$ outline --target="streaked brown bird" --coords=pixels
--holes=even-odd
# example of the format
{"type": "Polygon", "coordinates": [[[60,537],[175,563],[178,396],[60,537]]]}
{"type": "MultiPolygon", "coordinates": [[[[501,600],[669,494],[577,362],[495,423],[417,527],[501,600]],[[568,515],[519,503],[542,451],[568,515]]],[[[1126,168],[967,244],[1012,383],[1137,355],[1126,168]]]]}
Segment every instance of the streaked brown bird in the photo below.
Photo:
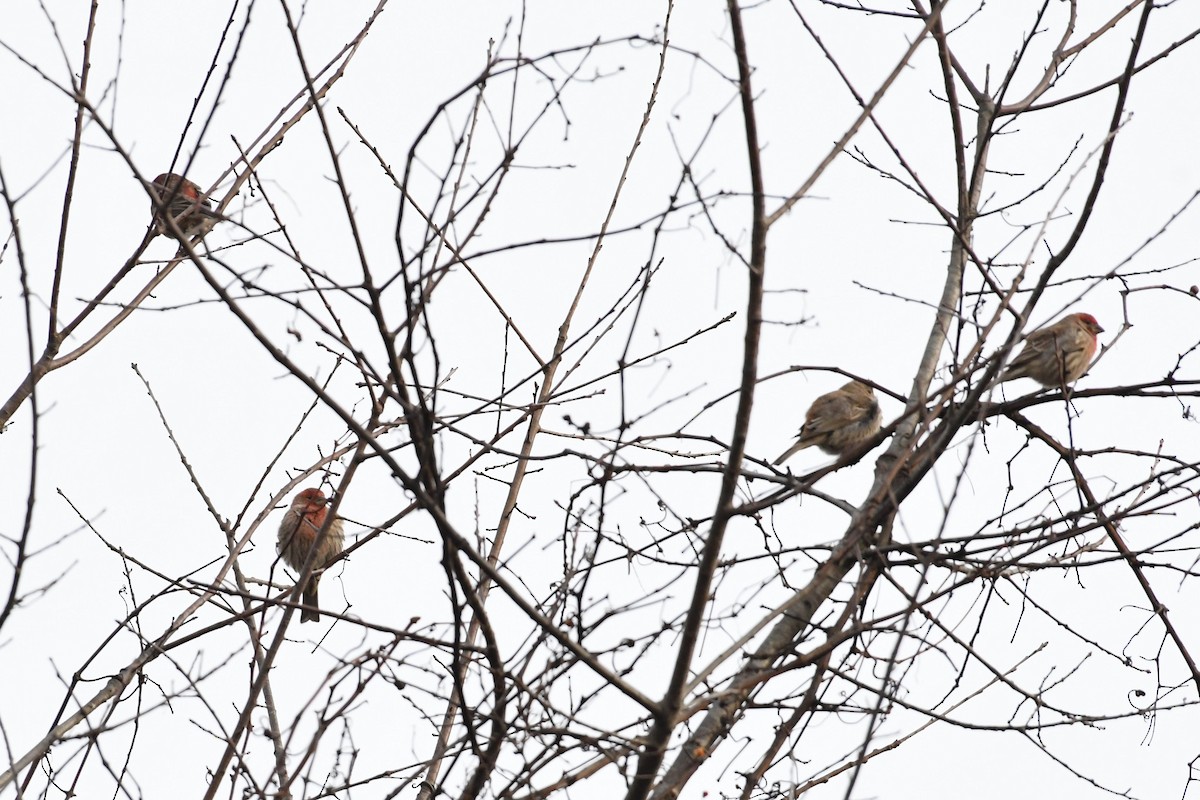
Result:
{"type": "MultiPolygon", "coordinates": [[[[328,515],[327,498],[319,489],[309,488],[301,491],[295,496],[278,529],[278,552],[288,566],[297,571],[302,569],[317,541],[317,536],[328,515]]],[[[302,622],[319,621],[318,587],[320,576],[317,571],[326,567],[342,552],[344,544],[344,525],[342,519],[335,517],[320,544],[313,562],[312,571],[303,590],[302,622]]]]}
{"type": "Polygon", "coordinates": [[[998,382],[1003,382],[1028,377],[1033,379],[1045,387],[1063,387],[1076,381],[1086,372],[1097,350],[1097,334],[1105,331],[1091,314],[1074,312],[1051,325],[1035,330],[1027,336],[1022,350],[1007,367],[998,382]]]}
{"type": "Polygon", "coordinates": [[[818,397],[809,408],[797,442],[773,462],[778,466],[795,453],[810,446],[816,446],[828,454],[839,455],[870,439],[880,430],[882,419],[881,410],[873,389],[864,383],[854,380],[834,391],[818,397]]]}
{"type": "Polygon", "coordinates": [[[151,184],[158,201],[152,201],[152,214],[158,232],[164,235],[169,235],[169,226],[162,212],[165,204],[166,216],[175,220],[181,232],[188,236],[193,236],[201,230],[206,218],[219,218],[212,210],[211,202],[198,185],[183,177],[174,173],[165,173],[156,177],[151,184]]]}

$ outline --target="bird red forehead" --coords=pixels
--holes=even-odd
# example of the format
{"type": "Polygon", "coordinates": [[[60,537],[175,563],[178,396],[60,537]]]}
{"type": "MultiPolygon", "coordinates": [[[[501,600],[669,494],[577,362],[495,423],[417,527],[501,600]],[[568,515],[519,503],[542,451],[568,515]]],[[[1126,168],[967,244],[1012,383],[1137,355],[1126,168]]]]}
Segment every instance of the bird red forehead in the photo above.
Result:
{"type": "Polygon", "coordinates": [[[326,497],[319,489],[313,488],[303,490],[296,495],[294,503],[312,504],[321,505],[326,502],[326,497]]]}
{"type": "Polygon", "coordinates": [[[1079,313],[1075,316],[1081,321],[1092,326],[1098,326],[1099,324],[1093,315],[1086,313],[1079,313]]]}

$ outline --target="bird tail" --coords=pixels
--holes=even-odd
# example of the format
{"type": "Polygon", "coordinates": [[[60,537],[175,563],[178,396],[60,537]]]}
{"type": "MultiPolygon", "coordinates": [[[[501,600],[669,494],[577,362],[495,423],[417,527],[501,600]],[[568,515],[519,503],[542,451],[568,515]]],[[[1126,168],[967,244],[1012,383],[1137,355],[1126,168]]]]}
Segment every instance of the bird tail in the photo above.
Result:
{"type": "Polygon", "coordinates": [[[314,578],[310,578],[309,582],[303,591],[302,600],[304,607],[301,611],[301,622],[320,622],[320,615],[318,609],[318,581],[314,578]]]}
{"type": "Polygon", "coordinates": [[[995,385],[1028,376],[1025,363],[1010,362],[1002,371],[998,377],[994,381],[995,385]]]}
{"type": "Polygon", "coordinates": [[[776,459],[773,464],[777,466],[782,464],[785,460],[789,458],[797,452],[810,446],[814,443],[812,442],[799,440],[791,447],[776,459]]]}

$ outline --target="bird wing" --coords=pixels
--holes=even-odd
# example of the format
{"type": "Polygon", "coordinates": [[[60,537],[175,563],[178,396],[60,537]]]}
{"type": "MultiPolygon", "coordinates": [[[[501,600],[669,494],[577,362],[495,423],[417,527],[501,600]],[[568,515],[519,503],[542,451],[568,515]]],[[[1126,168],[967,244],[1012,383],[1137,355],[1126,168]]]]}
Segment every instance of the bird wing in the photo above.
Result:
{"type": "Polygon", "coordinates": [[[817,445],[826,438],[830,425],[828,411],[835,397],[831,394],[819,397],[815,400],[806,412],[805,419],[797,435],[797,441],[774,461],[774,465],[780,465],[797,452],[810,446],[817,445]]]}
{"type": "Polygon", "coordinates": [[[1043,353],[1052,353],[1061,360],[1070,354],[1085,349],[1076,337],[1071,335],[1071,331],[1051,327],[1035,331],[1028,336],[1024,348],[1014,361],[1012,366],[1023,366],[1038,359],[1043,353]]]}
{"type": "Polygon", "coordinates": [[[863,405],[844,393],[832,393],[818,398],[809,409],[802,433],[805,437],[810,438],[821,436],[866,419],[872,412],[871,404],[863,405]]]}
{"type": "Polygon", "coordinates": [[[277,543],[277,549],[281,551],[286,547],[296,532],[300,521],[300,515],[295,513],[289,508],[285,513],[278,530],[277,543]]]}

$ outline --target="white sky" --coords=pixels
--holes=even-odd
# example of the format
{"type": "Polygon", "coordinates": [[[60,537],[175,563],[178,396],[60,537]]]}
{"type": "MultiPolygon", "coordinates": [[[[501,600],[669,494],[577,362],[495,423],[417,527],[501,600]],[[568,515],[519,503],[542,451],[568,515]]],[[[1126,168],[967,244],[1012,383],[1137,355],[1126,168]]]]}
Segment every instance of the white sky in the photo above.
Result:
{"type": "MultiPolygon", "coordinates": [[[[193,489],[131,364],[149,380],[188,459],[223,517],[260,514],[271,495],[346,432],[333,413],[317,411],[251,499],[251,492],[312,400],[219,304],[187,263],[98,348],[38,385],[41,420],[32,551],[72,538],[29,561],[23,592],[67,575],[16,610],[0,634],[0,716],[9,751],[21,755],[47,730],[69,676],[97,650],[81,699],[140,649],[129,631],[104,641],[128,610],[164,587],[161,580],[133,567],[131,597],[119,556],[79,524],[69,499],[107,541],[167,576],[211,577],[225,542],[193,489]]],[[[919,200],[843,155],[770,236],[766,319],[808,324],[766,326],[759,376],[798,364],[843,367],[906,394],[941,290],[950,236],[919,200]]],[[[1105,274],[1120,265],[1128,280],[1080,281],[1051,289],[1030,319],[1038,327],[1070,308],[1091,311],[1105,327],[1104,344],[1132,325],[1080,385],[1082,389],[1159,380],[1200,337],[1198,301],[1165,288],[1122,295],[1122,289],[1200,284],[1195,208],[1141,250],[1200,187],[1194,138],[1200,122],[1190,88],[1200,70],[1200,50],[1192,43],[1137,77],[1095,218],[1060,278],[1105,274]]],[[[521,4],[479,1],[389,5],[325,106],[373,269],[391,275],[398,194],[338,114],[341,108],[399,172],[413,138],[442,101],[471,81],[521,4]]],[[[1013,585],[977,582],[934,609],[944,623],[989,611],[975,648],[1004,670],[1049,642],[1017,675],[1028,690],[1053,683],[1084,662],[1053,700],[1080,714],[1123,713],[1157,682],[1183,685],[1165,702],[1195,702],[1196,692],[1155,622],[1143,631],[1145,599],[1123,566],[1070,573],[1054,569],[1021,576],[1025,590],[1086,638],[1133,656],[1132,670],[1023,605],[1013,585]],[[1166,675],[1146,663],[1161,649],[1166,675]]],[[[648,44],[599,47],[580,72],[604,78],[575,85],[519,149],[516,168],[470,252],[531,240],[586,234],[599,228],[649,94],[659,51],[648,44]]],[[[746,276],[700,216],[678,213],[654,256],[662,261],[630,350],[641,356],[737,312],[732,322],[630,374],[627,417],[650,414],[634,434],[669,433],[699,413],[686,432],[728,441],[736,398],[703,408],[738,387],[746,276]]],[[[134,2],[100,4],[89,95],[143,177],[166,171],[232,6],[134,2]]],[[[0,121],[0,167],[17,209],[41,349],[59,230],[74,105],[18,56],[61,84],[68,70],[38,4],[22,0],[0,4],[0,85],[8,112],[0,121]]],[[[987,209],[1021,198],[1070,155],[1065,171],[1025,206],[979,223],[976,250],[1000,261],[1045,264],[1046,248],[1017,230],[1053,215],[1045,241],[1057,248],[1077,215],[1115,95],[1111,89],[1081,102],[1017,119],[994,146],[987,209]]],[[[768,192],[793,192],[855,117],[855,104],[784,1],[746,10],[768,192]]],[[[867,766],[855,798],[1109,797],[1056,765],[1020,736],[937,726],[867,766]]],[[[612,224],[620,229],[662,211],[679,177],[678,150],[694,153],[713,115],[734,99],[733,87],[687,50],[733,73],[724,3],[677,7],[662,91],[612,224]]],[[[945,536],[966,536],[999,512],[1011,478],[1010,508],[1066,472],[1042,451],[1017,455],[1026,438],[1008,421],[968,430],[902,510],[897,540],[932,539],[963,461],[971,463],[945,536]]],[[[148,199],[126,162],[94,124],[85,134],[65,251],[63,315],[69,317],[117,271],[146,231],[148,199]]],[[[183,138],[189,177],[207,188],[303,86],[278,4],[258,3],[226,90],[201,142],[195,126],[183,138]]],[[[432,523],[418,513],[335,569],[321,584],[325,606],[395,627],[446,620],[445,581],[432,523]]],[[[1188,708],[1156,717],[1045,731],[1044,743],[1103,787],[1142,797],[1181,797],[1195,749],[1196,713],[1188,708]]],[[[346,283],[361,275],[320,127],[310,114],[258,171],[306,262],[346,283]]],[[[493,397],[501,383],[504,323],[461,267],[440,286],[431,306],[445,386],[443,415],[475,407],[448,392],[493,397]]],[[[480,256],[472,264],[540,352],[547,353],[593,246],[587,241],[480,256]]],[[[943,203],[954,203],[950,144],[935,51],[927,42],[878,110],[880,123],[943,203]]],[[[134,775],[144,797],[201,795],[220,754],[210,715],[191,699],[149,715],[135,750],[134,775]]],[[[1171,400],[1089,399],[1071,425],[1077,448],[1163,451],[1200,463],[1198,427],[1171,400]]],[[[561,577],[563,502],[588,479],[581,463],[553,460],[532,476],[510,539],[511,568],[539,598],[561,577]]],[[[919,28],[896,20],[797,2],[862,94],[872,94],[919,28]]],[[[663,3],[527,3],[526,54],[658,30],[663,3]]],[[[354,716],[364,774],[428,758],[433,733],[391,686],[377,686],[354,716]]],[[[273,675],[285,725],[311,699],[340,653],[364,653],[387,639],[343,623],[310,655],[319,632],[293,625],[273,675]]],[[[845,380],[816,370],[761,383],[747,454],[771,460],[791,442],[810,400],[845,380]]],[[[811,498],[774,509],[774,543],[743,519],[729,529],[726,558],[837,539],[846,518],[811,498]]],[[[951,40],[971,73],[1004,71],[1037,4],[990,4],[951,40]]],[[[701,664],[787,594],[769,558],[730,572],[713,608],[746,608],[705,640],[701,664]]],[[[607,240],[573,332],[576,336],[630,285],[649,255],[649,227],[607,240]]],[[[238,626],[172,655],[180,667],[235,662],[209,684],[217,714],[232,726],[246,685],[244,629],[238,626]]],[[[18,536],[28,493],[31,420],[27,404],[0,439],[0,535],[18,536]]],[[[450,487],[450,517],[464,531],[495,528],[510,467],[497,456],[450,487]]],[[[747,190],[742,123],[736,108],[722,114],[693,169],[707,192],[747,190]]],[[[0,268],[0,400],[28,371],[17,260],[10,244],[0,268]]],[[[334,362],[316,329],[276,301],[246,303],[268,336],[322,380],[334,362]]],[[[342,506],[352,538],[404,508],[410,499],[374,461],[360,471],[342,506]]],[[[323,64],[360,28],[370,2],[308,4],[301,32],[310,66],[323,64]]],[[[824,716],[791,766],[770,775],[801,782],[862,739],[857,716],[824,716]]],[[[1133,31],[1131,18],[1073,64],[1051,96],[1061,97],[1117,74],[1133,31]]],[[[218,255],[274,291],[304,285],[297,264],[260,241],[218,255]]],[[[656,477],[654,487],[681,517],[710,516],[718,487],[714,476],[656,477]]],[[[1195,584],[1164,568],[1150,573],[1184,638],[1200,650],[1195,584]]],[[[642,544],[661,515],[649,494],[632,485],[609,509],[608,527],[642,544]]],[[[957,665],[930,653],[910,668],[901,698],[919,705],[937,702],[953,685],[957,665]]],[[[567,433],[563,412],[607,435],[620,420],[620,394],[611,380],[604,395],[547,412],[547,428],[567,433]]],[[[604,571],[590,595],[618,606],[661,584],[663,576],[644,564],[604,571]]],[[[1196,4],[1176,2],[1154,13],[1143,53],[1153,53],[1200,27],[1196,4]]],[[[595,635],[596,650],[682,609],[692,583],[684,579],[649,609],[595,635]]],[[[1115,454],[1087,461],[1096,491],[1116,493],[1146,476],[1151,463],[1115,454]]],[[[1200,518],[1195,500],[1122,529],[1135,548],[1160,540],[1200,518]]],[[[684,797],[737,795],[736,739],[689,785],[684,797]]],[[[1035,713],[1002,692],[964,706],[957,718],[994,726],[1035,713]]],[[[87,7],[48,4],[73,72],[78,73],[87,7]]],[[[452,131],[440,121],[421,153],[429,166],[414,193],[430,206],[452,131]]],[[[567,384],[581,384],[612,369],[630,330],[627,318],[567,384]]],[[[871,458],[822,482],[821,489],[855,503],[871,485],[871,458]]],[[[278,511],[257,531],[243,568],[265,579],[273,560],[278,511]]],[[[137,631],[152,638],[193,599],[177,591],[144,610],[137,631]]],[[[1061,25],[1065,3],[1056,2],[1017,85],[1031,83],[1061,25]]],[[[748,204],[724,197],[714,215],[726,234],[748,248],[748,204]]],[[[272,225],[265,206],[245,189],[226,213],[260,233],[272,225]]],[[[526,124],[548,98],[546,82],[524,77],[515,119],[526,124]]],[[[381,353],[363,310],[342,299],[336,308],[374,358],[381,353]]],[[[112,780],[92,757],[78,786],[79,797],[111,795],[112,780]]],[[[631,679],[653,697],[667,685],[666,661],[647,660],[631,679]]],[[[496,593],[494,610],[515,653],[528,626],[496,593]]],[[[498,152],[489,119],[467,176],[486,176],[498,152]]],[[[866,127],[853,143],[888,170],[897,167],[878,134],[866,127]]],[[[876,746],[912,731],[923,719],[901,711],[884,721],[876,746]]],[[[476,449],[451,432],[438,440],[447,472],[476,449]]],[[[344,368],[332,391],[363,418],[363,394],[344,368]]],[[[1089,31],[1121,4],[1097,1],[1082,9],[1077,31],[1089,31]]],[[[1032,408],[1030,418],[1065,436],[1062,404],[1032,408]]],[[[1191,565],[1194,530],[1160,558],[1179,568],[1191,565]]],[[[781,557],[792,587],[804,582],[810,563],[792,551],[781,557]]],[[[509,382],[535,368],[513,338],[507,367],[509,382]]],[[[488,94],[496,126],[507,125],[509,88],[488,94]]],[[[613,797],[614,772],[569,797],[613,797]]],[[[228,224],[206,238],[213,250],[245,237],[228,224]]],[[[146,262],[115,296],[124,301],[156,268],[146,262]]],[[[429,651],[403,650],[425,688],[429,651]]],[[[160,660],[150,676],[178,689],[183,677],[160,660]]],[[[1200,379],[1200,353],[1188,353],[1177,378],[1200,379]]],[[[602,448],[555,437],[538,452],[602,448]]],[[[810,449],[788,463],[797,473],[827,458],[810,449]]],[[[989,678],[974,665],[963,678],[963,697],[989,678]]],[[[496,428],[495,415],[463,423],[481,438],[496,428]]],[[[630,709],[617,700],[596,721],[627,720],[630,709]]],[[[168,260],[175,245],[159,237],[145,257],[168,260]]],[[[839,778],[810,796],[843,797],[847,784],[839,778]]],[[[254,741],[261,776],[269,773],[270,747],[254,741]]],[[[333,735],[324,741],[314,780],[332,759],[333,735]]],[[[395,786],[379,782],[358,795],[381,798],[395,786]]],[[[580,63],[575,52],[558,58],[556,75],[580,63]]],[[[201,120],[213,108],[213,85],[200,97],[201,120]]],[[[454,105],[453,125],[465,120],[470,97],[454,105]]],[[[1026,381],[1005,387],[1008,398],[1034,390],[1026,381]]],[[[220,620],[212,608],[185,631],[220,620]]],[[[515,20],[502,52],[515,53],[515,20]]],[[[228,43],[214,80],[226,77],[228,43]]],[[[881,586],[878,609],[896,605],[881,586]]],[[[902,407],[883,399],[888,422],[902,407]]]]}

